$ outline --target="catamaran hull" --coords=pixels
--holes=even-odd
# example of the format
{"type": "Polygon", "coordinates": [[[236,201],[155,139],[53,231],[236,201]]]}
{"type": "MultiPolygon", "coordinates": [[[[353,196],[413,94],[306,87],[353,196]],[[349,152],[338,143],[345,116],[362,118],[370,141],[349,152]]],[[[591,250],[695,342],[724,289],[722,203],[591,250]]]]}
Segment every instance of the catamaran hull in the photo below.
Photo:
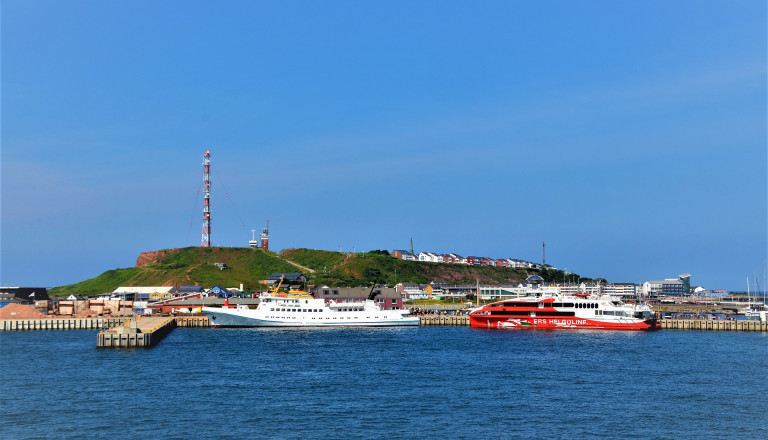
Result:
{"type": "Polygon", "coordinates": [[[607,321],[602,321],[575,317],[559,318],[528,318],[510,319],[503,317],[495,317],[486,315],[470,316],[470,327],[476,328],[507,329],[584,329],[607,330],[634,330],[639,331],[659,329],[659,322],[655,319],[640,320],[638,319],[627,319],[607,321]]]}
{"type": "Polygon", "coordinates": [[[247,315],[234,309],[230,311],[225,309],[204,307],[202,311],[207,315],[212,326],[217,328],[226,327],[381,327],[404,326],[419,326],[419,317],[398,316],[391,318],[367,319],[363,318],[347,319],[332,319],[326,320],[316,319],[312,320],[300,319],[266,319],[247,315]]]}

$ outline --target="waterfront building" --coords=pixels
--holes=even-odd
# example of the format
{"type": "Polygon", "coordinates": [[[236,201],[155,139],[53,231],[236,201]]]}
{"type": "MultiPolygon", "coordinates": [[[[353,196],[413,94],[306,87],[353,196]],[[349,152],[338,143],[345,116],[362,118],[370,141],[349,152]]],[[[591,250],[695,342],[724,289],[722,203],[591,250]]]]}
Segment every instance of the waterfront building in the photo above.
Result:
{"type": "Polygon", "coordinates": [[[178,293],[182,295],[202,294],[206,292],[202,286],[180,286],[178,290],[178,293]]]}
{"type": "Polygon", "coordinates": [[[228,298],[236,295],[227,289],[223,287],[217,285],[212,288],[207,292],[209,296],[213,296],[223,298],[228,298]]]}
{"type": "Polygon", "coordinates": [[[425,290],[426,286],[414,283],[400,283],[395,286],[396,291],[400,294],[402,298],[406,300],[421,299],[429,299],[429,294],[425,290]]]}
{"type": "Polygon", "coordinates": [[[147,287],[135,286],[120,286],[112,292],[99,295],[98,298],[109,300],[121,300],[130,301],[138,299],[150,299],[155,300],[173,297],[178,292],[176,288],[172,286],[151,286],[147,287]]]}
{"type": "Polygon", "coordinates": [[[595,294],[599,294],[601,291],[601,285],[597,284],[590,284],[582,283],[578,284],[556,284],[561,294],[568,294],[572,295],[578,293],[595,294]]]}
{"type": "Polygon", "coordinates": [[[319,299],[323,299],[327,302],[332,300],[338,303],[364,303],[371,293],[375,294],[374,301],[384,310],[398,310],[402,309],[403,299],[401,295],[395,288],[383,287],[377,287],[373,289],[365,287],[333,287],[323,286],[316,289],[314,297],[319,299]]]}
{"type": "Polygon", "coordinates": [[[37,301],[46,301],[50,299],[47,292],[47,289],[42,287],[0,287],[0,307],[1,307],[10,303],[31,304],[37,301]]]}
{"type": "Polygon", "coordinates": [[[637,296],[638,292],[637,284],[631,283],[611,283],[603,285],[602,293],[614,296],[625,298],[633,298],[637,296]]]}
{"type": "Polygon", "coordinates": [[[643,293],[649,296],[687,296],[691,294],[690,274],[686,273],[681,275],[676,279],[674,278],[670,278],[662,280],[646,281],[643,285],[643,293]]]}
{"type": "Polygon", "coordinates": [[[679,279],[682,283],[683,288],[683,292],[686,296],[691,294],[691,282],[690,284],[691,275],[688,273],[684,273],[679,276],[679,279]]]}

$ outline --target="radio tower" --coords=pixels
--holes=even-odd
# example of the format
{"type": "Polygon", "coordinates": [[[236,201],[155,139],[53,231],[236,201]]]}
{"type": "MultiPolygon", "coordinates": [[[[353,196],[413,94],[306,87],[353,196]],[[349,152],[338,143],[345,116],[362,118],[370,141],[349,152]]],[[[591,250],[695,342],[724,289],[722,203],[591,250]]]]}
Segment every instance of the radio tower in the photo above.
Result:
{"type": "Polygon", "coordinates": [[[211,185],[210,174],[210,156],[211,158],[210,150],[205,150],[204,159],[203,163],[204,171],[203,179],[204,183],[204,197],[202,233],[201,247],[211,247],[211,242],[210,237],[211,233],[210,200],[210,189],[211,185]]]}

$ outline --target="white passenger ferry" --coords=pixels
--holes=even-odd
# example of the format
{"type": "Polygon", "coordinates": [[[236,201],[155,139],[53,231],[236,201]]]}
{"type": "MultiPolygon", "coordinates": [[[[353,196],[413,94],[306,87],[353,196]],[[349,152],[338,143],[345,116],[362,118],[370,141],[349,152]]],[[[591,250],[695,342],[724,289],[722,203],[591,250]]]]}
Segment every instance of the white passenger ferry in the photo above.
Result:
{"type": "Polygon", "coordinates": [[[272,291],[261,295],[260,303],[256,309],[251,309],[246,305],[231,307],[226,302],[223,308],[203,307],[202,311],[207,315],[213,327],[334,327],[373,326],[377,327],[392,326],[417,326],[420,318],[409,316],[410,311],[406,309],[385,310],[376,303],[371,294],[365,301],[348,303],[316,298],[305,292],[300,291],[278,292],[279,286],[272,291]]]}

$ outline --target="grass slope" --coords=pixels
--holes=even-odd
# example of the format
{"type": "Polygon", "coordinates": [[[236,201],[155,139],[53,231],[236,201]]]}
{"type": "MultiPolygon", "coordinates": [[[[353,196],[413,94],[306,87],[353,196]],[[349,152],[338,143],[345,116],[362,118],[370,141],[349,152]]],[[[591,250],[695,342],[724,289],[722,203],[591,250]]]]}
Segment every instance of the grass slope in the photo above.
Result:
{"type": "Polygon", "coordinates": [[[498,284],[519,283],[527,277],[527,272],[503,268],[417,262],[399,260],[386,255],[371,253],[362,253],[346,254],[338,252],[309,250],[305,249],[289,249],[280,253],[283,257],[314,269],[316,272],[309,277],[312,283],[317,285],[340,286],[349,286],[368,285],[373,282],[392,285],[402,282],[426,284],[436,280],[453,284],[473,284],[478,280],[484,284],[498,284]]]}
{"type": "Polygon", "coordinates": [[[49,289],[50,294],[56,296],[67,296],[71,294],[92,296],[112,291],[121,286],[199,285],[210,288],[216,285],[227,287],[239,286],[241,282],[245,289],[256,289],[260,286],[258,281],[275,272],[298,272],[296,267],[284,261],[275,253],[261,249],[243,248],[211,248],[190,247],[179,249],[170,249],[158,251],[154,259],[142,267],[109,270],[94,278],[74,284],[49,289]],[[218,262],[226,263],[229,269],[221,270],[212,264],[218,262]]]}
{"type": "MultiPolygon", "coordinates": [[[[425,284],[436,281],[452,284],[474,284],[478,279],[481,284],[510,284],[523,282],[528,274],[524,271],[502,268],[403,261],[378,253],[346,253],[305,249],[286,249],[280,255],[263,249],[214,247],[210,248],[189,247],[178,249],[169,249],[142,254],[142,261],[148,261],[141,267],[109,270],[94,278],[70,285],[50,289],[49,294],[56,296],[67,296],[71,294],[92,296],[112,291],[121,286],[162,286],[199,285],[208,288],[218,285],[229,287],[244,285],[245,290],[254,290],[264,287],[258,282],[270,274],[282,272],[304,272],[290,262],[315,270],[309,274],[310,284],[334,286],[359,286],[373,283],[394,285],[400,282],[425,284]],[[229,269],[221,270],[214,266],[216,262],[226,263],[229,269]]],[[[563,271],[543,271],[539,274],[548,282],[563,280],[563,271]]],[[[590,281],[575,274],[568,274],[569,280],[590,281]]]]}

